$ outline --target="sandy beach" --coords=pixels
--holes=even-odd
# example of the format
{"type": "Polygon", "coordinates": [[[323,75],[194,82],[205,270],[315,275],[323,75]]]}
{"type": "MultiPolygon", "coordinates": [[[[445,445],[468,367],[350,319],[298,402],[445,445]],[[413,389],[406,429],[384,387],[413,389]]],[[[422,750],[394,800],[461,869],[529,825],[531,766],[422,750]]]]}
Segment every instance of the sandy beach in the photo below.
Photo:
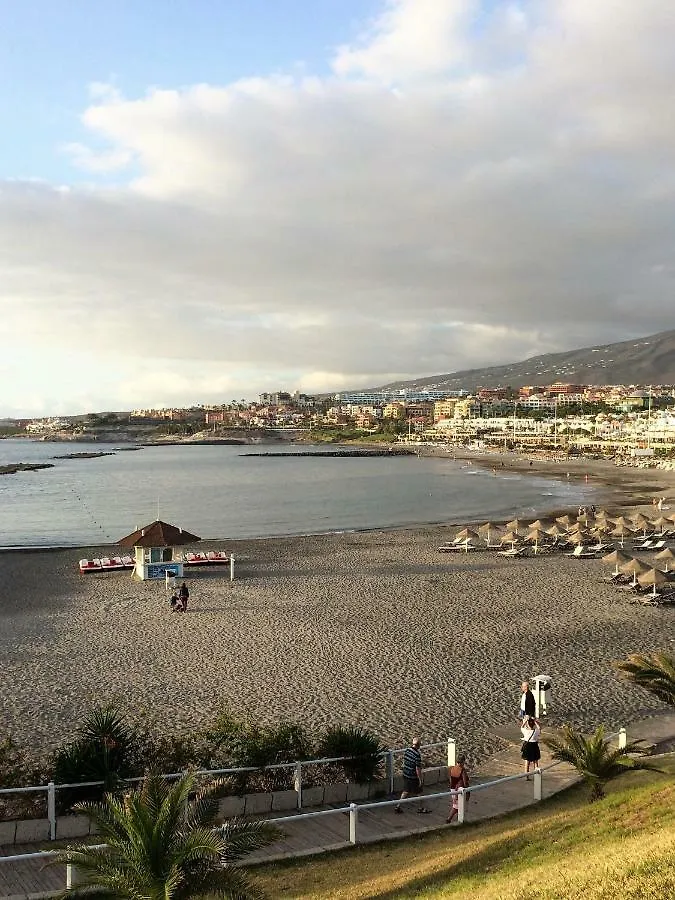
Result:
{"type": "Polygon", "coordinates": [[[443,555],[436,548],[454,532],[446,526],[402,530],[230,542],[225,547],[237,556],[237,579],[231,584],[222,570],[190,572],[191,603],[185,617],[170,613],[163,583],[134,583],[128,573],[80,576],[76,560],[101,553],[99,549],[0,554],[0,577],[5,587],[0,600],[0,724],[19,740],[43,751],[68,738],[81,715],[93,702],[117,698],[139,717],[148,709],[165,723],[167,731],[202,726],[222,702],[264,720],[292,719],[316,729],[339,721],[369,726],[387,743],[400,744],[419,731],[426,741],[454,736],[476,761],[500,746],[494,729],[513,720],[521,678],[543,672],[554,676],[555,721],[618,726],[660,705],[613,677],[611,662],[631,651],[675,648],[675,609],[633,606],[627,597],[599,580],[608,567],[597,561],[577,561],[560,555],[507,560],[491,552],[443,555]]]}

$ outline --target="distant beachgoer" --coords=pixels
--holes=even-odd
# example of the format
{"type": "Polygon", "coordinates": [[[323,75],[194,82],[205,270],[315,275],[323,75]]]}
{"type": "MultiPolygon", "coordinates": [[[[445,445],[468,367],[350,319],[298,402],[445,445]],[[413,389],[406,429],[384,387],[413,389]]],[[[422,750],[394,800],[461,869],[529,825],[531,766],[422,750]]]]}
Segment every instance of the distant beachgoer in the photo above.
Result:
{"type": "MultiPolygon", "coordinates": [[[[521,757],[526,763],[525,772],[530,773],[530,767],[536,769],[541,756],[539,741],[541,734],[540,724],[533,716],[529,716],[523,723],[521,730],[522,738],[521,757]]],[[[530,780],[529,773],[526,780],[530,780]]]]}
{"type": "Polygon", "coordinates": [[[659,497],[657,505],[657,509],[661,512],[663,508],[663,504],[666,499],[666,497],[659,497]]]}
{"type": "Polygon", "coordinates": [[[170,603],[172,611],[176,612],[181,610],[182,604],[176,591],[174,591],[170,599],[170,603]]]}
{"type": "MultiPolygon", "coordinates": [[[[469,777],[466,768],[466,757],[462,754],[458,759],[456,764],[448,768],[448,776],[451,791],[460,788],[466,789],[469,785],[469,777]]],[[[451,823],[459,810],[459,795],[452,795],[448,818],[445,823],[451,823]]],[[[470,793],[464,793],[465,801],[469,799],[470,793]]]]}
{"type": "Polygon", "coordinates": [[[184,613],[187,609],[187,606],[189,597],[189,593],[185,580],[180,587],[179,592],[179,598],[182,606],[182,610],[184,613]]]}
{"type": "MultiPolygon", "coordinates": [[[[403,800],[410,795],[417,796],[421,795],[423,790],[422,776],[422,760],[420,749],[421,741],[419,737],[414,737],[412,741],[412,746],[404,751],[403,766],[404,789],[399,800],[403,800]]],[[[429,813],[430,811],[423,805],[423,801],[420,796],[420,804],[418,809],[418,813],[429,813]]],[[[403,809],[399,803],[394,809],[396,813],[402,813],[403,809]]]]}
{"type": "Polygon", "coordinates": [[[523,720],[528,717],[536,715],[536,703],[535,698],[528,681],[523,681],[521,685],[521,697],[519,715],[519,719],[523,720]]]}

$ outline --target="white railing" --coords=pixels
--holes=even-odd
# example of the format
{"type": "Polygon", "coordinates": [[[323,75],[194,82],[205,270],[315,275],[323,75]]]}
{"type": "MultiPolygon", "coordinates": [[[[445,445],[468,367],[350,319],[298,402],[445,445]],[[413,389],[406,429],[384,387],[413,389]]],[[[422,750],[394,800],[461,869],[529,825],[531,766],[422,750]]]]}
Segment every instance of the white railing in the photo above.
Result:
{"type": "MultiPolygon", "coordinates": [[[[540,802],[543,798],[543,776],[545,772],[559,765],[559,760],[546,766],[537,768],[530,773],[525,772],[509,776],[505,776],[486,782],[473,784],[468,788],[461,788],[388,801],[375,801],[358,804],[352,802],[345,808],[326,809],[313,812],[273,818],[266,820],[276,825],[286,822],[291,823],[323,817],[348,814],[348,838],[346,842],[352,845],[359,844],[359,812],[363,810],[375,810],[420,802],[421,796],[427,801],[454,797],[458,798],[458,825],[464,825],[466,812],[466,795],[470,792],[474,793],[494,789],[508,783],[519,781],[533,777],[533,801],[540,802]]],[[[50,858],[60,851],[39,851],[34,853],[0,856],[0,863],[21,862],[50,858]]],[[[78,875],[75,865],[66,864],[66,888],[70,889],[78,883],[78,875]]],[[[618,746],[624,749],[627,745],[627,730],[622,727],[619,731],[606,736],[607,741],[618,737],[618,746]]],[[[450,739],[447,743],[449,760],[452,751],[452,765],[455,760],[455,741],[450,739]]],[[[42,786],[8,790],[21,791],[43,790],[42,786]]],[[[388,758],[393,754],[405,752],[405,750],[397,749],[385,751],[388,758]]],[[[422,749],[428,749],[446,745],[444,743],[428,744],[422,749]]],[[[295,763],[276,764],[274,768],[294,766],[295,763]]],[[[321,761],[332,762],[354,758],[347,757],[321,761]]],[[[261,771],[255,769],[229,771],[261,771]]],[[[178,777],[177,773],[163,777],[178,777]]],[[[107,845],[92,845],[99,849],[107,845]]],[[[6,788],[3,793],[9,792],[6,788]]]]}
{"type": "MultiPolygon", "coordinates": [[[[339,757],[276,763],[261,767],[234,767],[215,769],[198,769],[195,774],[202,776],[240,775],[287,769],[294,770],[293,788],[297,794],[297,808],[302,810],[303,796],[303,767],[326,765],[350,761],[359,758],[343,756],[339,757]]],[[[44,792],[47,798],[47,818],[49,822],[50,840],[55,840],[57,823],[56,806],[56,792],[61,790],[103,786],[105,781],[95,781],[57,784],[52,781],[44,785],[0,789],[0,799],[6,795],[44,792]]],[[[404,753],[406,748],[394,748],[382,752],[377,756],[385,760],[386,774],[390,793],[394,792],[395,767],[396,757],[404,753]]],[[[448,737],[447,741],[425,744],[421,748],[424,752],[442,747],[447,748],[447,765],[454,765],[456,758],[456,740],[448,737]]],[[[163,779],[179,779],[183,772],[161,774],[163,779]]],[[[127,784],[143,782],[144,776],[122,779],[127,784]]]]}

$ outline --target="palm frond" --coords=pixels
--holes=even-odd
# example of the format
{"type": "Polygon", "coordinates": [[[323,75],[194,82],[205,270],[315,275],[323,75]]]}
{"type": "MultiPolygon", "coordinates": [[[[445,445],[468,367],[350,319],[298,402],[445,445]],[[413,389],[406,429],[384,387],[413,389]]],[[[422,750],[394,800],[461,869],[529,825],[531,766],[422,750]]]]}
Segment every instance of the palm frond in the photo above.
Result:
{"type": "Polygon", "coordinates": [[[675,658],[669,656],[664,653],[657,652],[650,654],[643,654],[637,653],[629,655],[625,660],[614,663],[619,676],[639,686],[667,704],[675,705],[675,658]]]}
{"type": "Polygon", "coordinates": [[[234,861],[279,839],[282,835],[281,830],[268,822],[264,821],[246,821],[239,819],[229,819],[220,829],[227,848],[225,857],[226,861],[234,861]]]}

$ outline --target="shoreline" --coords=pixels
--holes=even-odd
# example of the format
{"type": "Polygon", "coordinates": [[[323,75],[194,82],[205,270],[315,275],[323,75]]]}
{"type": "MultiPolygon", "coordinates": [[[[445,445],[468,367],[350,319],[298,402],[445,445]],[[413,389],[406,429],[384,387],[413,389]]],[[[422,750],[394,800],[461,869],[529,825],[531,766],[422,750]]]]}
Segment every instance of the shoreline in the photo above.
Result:
{"type": "MultiPolygon", "coordinates": [[[[518,475],[551,479],[563,483],[567,481],[586,485],[594,491],[593,504],[632,513],[659,514],[653,509],[652,498],[666,496],[675,507],[675,471],[619,466],[610,461],[579,458],[556,460],[535,459],[513,451],[490,453],[459,448],[448,450],[438,447],[422,447],[420,452],[423,456],[470,463],[485,469],[493,469],[499,474],[514,473],[518,475]]],[[[279,534],[262,534],[240,538],[232,536],[203,538],[203,542],[261,541],[279,539],[314,537],[329,535],[372,533],[439,527],[473,526],[482,522],[478,519],[448,521],[422,521],[325,530],[313,532],[288,532],[279,534]]],[[[0,554],[40,552],[46,553],[75,550],[110,549],[116,547],[115,543],[88,543],[81,543],[47,546],[36,544],[0,547],[0,554]]],[[[532,515],[532,519],[557,517],[577,508],[568,506],[554,506],[542,504],[532,515]]]]}

